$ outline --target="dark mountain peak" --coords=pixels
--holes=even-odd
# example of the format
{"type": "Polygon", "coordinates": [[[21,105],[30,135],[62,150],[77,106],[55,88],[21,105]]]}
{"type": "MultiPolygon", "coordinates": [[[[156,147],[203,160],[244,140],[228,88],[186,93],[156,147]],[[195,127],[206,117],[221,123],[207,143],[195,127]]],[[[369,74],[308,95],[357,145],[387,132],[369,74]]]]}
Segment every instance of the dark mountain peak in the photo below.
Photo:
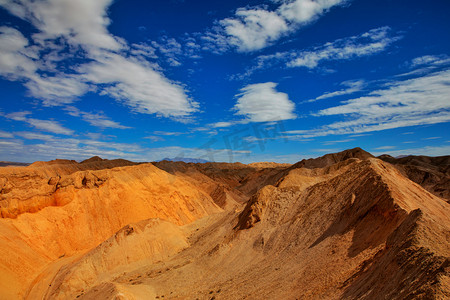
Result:
{"type": "Polygon", "coordinates": [[[98,162],[106,160],[98,156],[94,156],[81,162],[81,164],[86,163],[98,162]]]}
{"type": "Polygon", "coordinates": [[[373,155],[358,147],[346,150],[336,153],[327,154],[321,157],[304,160],[294,164],[292,168],[301,168],[299,167],[308,168],[323,168],[348,159],[355,158],[363,160],[374,157],[373,155]]]}

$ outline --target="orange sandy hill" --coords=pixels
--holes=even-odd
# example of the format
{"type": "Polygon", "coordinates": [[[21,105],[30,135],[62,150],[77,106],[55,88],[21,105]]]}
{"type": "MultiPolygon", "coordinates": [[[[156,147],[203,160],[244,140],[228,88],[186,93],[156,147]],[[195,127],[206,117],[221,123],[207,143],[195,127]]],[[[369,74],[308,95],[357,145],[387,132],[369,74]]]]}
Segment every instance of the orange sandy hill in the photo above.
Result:
{"type": "MultiPolygon", "coordinates": [[[[161,162],[95,170],[84,169],[61,175],[54,188],[43,196],[38,186],[47,178],[47,185],[53,186],[56,169],[65,169],[62,164],[23,168],[19,177],[16,169],[10,169],[10,175],[32,184],[35,179],[39,181],[27,192],[11,184],[5,193],[2,187],[1,207],[9,214],[0,219],[0,298],[11,299],[247,299],[403,299],[407,298],[446,299],[450,298],[450,208],[448,203],[405,177],[401,169],[374,157],[361,149],[357,148],[289,165],[161,162]],[[10,210],[25,201],[30,208],[41,197],[53,197],[54,203],[32,211],[24,209],[10,210]]],[[[96,158],[92,163],[102,163],[96,158]]],[[[9,178],[5,171],[1,176],[9,178]]]]}

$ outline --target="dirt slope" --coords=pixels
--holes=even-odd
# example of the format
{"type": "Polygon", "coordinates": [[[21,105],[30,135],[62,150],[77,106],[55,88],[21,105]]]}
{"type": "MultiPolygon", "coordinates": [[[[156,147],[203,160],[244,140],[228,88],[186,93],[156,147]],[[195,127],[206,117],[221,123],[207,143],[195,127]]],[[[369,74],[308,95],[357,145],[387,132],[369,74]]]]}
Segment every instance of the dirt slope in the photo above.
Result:
{"type": "MultiPolygon", "coordinates": [[[[140,299],[145,295],[167,299],[242,299],[314,299],[319,298],[374,299],[402,299],[410,297],[445,298],[450,291],[448,284],[450,248],[450,208],[446,203],[404,177],[393,167],[376,159],[352,159],[321,169],[289,172],[289,180],[279,181],[277,186],[268,185],[253,195],[241,212],[230,211],[204,218],[182,228],[189,246],[165,259],[132,268],[112,279],[99,276],[91,280],[92,269],[84,274],[77,263],[69,265],[69,269],[57,272],[46,299],[66,299],[76,297],[90,299],[126,295],[140,299]],[[96,282],[98,286],[70,284],[73,274],[80,274],[78,282],[96,282]],[[303,186],[296,186],[297,177],[321,177],[317,180],[307,181],[303,186]]],[[[93,254],[89,254],[79,260],[86,261],[93,254]]],[[[123,268],[130,267],[125,262],[123,268]]]]}

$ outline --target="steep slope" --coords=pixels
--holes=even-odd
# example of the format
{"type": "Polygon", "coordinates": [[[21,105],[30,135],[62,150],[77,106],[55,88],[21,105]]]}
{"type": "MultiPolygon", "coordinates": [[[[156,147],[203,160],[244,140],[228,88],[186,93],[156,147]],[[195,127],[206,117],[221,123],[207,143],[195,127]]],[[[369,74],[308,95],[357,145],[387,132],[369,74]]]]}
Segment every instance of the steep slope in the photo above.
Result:
{"type": "MultiPolygon", "coordinates": [[[[72,274],[80,274],[77,280],[83,281],[83,273],[76,263],[57,273],[45,299],[61,299],[75,297],[86,299],[127,296],[139,299],[146,295],[167,299],[209,299],[214,298],[235,299],[244,298],[297,299],[336,298],[355,299],[401,299],[414,297],[447,299],[450,292],[449,280],[450,234],[450,206],[409,180],[387,163],[371,158],[362,161],[354,158],[320,169],[293,169],[274,186],[268,185],[253,195],[242,211],[231,211],[209,216],[182,227],[190,246],[162,261],[139,266],[112,279],[99,276],[92,281],[99,284],[87,290],[79,286],[73,290],[70,283],[72,274]],[[308,178],[320,177],[318,180],[302,180],[308,178]]],[[[89,260],[89,254],[79,260],[89,260]]]]}
{"type": "Polygon", "coordinates": [[[450,156],[433,157],[421,156],[409,156],[398,159],[388,155],[381,155],[379,158],[394,165],[400,172],[411,180],[419,184],[427,190],[435,195],[445,199],[450,203],[450,156]]]}
{"type": "Polygon", "coordinates": [[[7,193],[2,195],[2,213],[3,217],[0,221],[0,277],[9,279],[0,283],[0,291],[9,291],[13,295],[22,295],[31,281],[49,262],[86,252],[99,244],[126,225],[150,218],[162,218],[178,225],[189,223],[206,215],[222,211],[210,197],[185,180],[165,172],[150,164],[92,171],[79,171],[53,179],[54,177],[46,178],[45,174],[53,175],[52,170],[36,174],[33,168],[30,175],[25,174],[23,186],[15,186],[7,193]],[[35,207],[36,203],[45,205],[35,207]],[[26,183],[34,184],[27,187],[26,183]],[[38,179],[33,182],[33,176],[38,179]]]}

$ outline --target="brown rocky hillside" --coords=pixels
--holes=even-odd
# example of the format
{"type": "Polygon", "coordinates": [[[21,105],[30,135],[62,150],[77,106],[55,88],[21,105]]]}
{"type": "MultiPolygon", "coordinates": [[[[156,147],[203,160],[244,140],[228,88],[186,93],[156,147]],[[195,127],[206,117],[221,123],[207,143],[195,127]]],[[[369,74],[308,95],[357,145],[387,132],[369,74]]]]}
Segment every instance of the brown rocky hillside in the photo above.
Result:
{"type": "MultiPolygon", "coordinates": [[[[417,181],[407,170],[413,165],[431,176],[447,172],[446,159],[430,158],[404,163],[389,157],[375,158],[360,148],[356,148],[291,165],[269,163],[249,164],[162,162],[138,164],[121,160],[109,161],[96,157],[80,163],[63,160],[36,163],[26,167],[7,167],[0,169],[1,196],[0,241],[0,299],[446,299],[450,298],[450,204],[437,193],[436,186],[425,180],[417,181]]],[[[439,187],[448,195],[449,186],[441,181],[439,187]]]]}

